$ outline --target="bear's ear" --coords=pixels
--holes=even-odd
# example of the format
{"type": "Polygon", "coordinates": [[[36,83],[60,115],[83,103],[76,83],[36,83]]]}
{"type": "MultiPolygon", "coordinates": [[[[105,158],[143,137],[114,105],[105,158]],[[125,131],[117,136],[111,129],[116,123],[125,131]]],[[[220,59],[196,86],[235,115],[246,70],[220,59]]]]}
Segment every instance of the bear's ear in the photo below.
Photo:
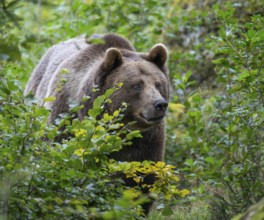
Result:
{"type": "Polygon", "coordinates": [[[99,68],[99,72],[95,77],[95,84],[101,87],[103,86],[107,77],[111,71],[119,66],[123,63],[123,60],[121,52],[118,49],[114,48],[108,48],[106,52],[104,58],[104,59],[99,68]]]}
{"type": "Polygon", "coordinates": [[[163,68],[165,65],[168,58],[168,51],[164,44],[155,44],[151,49],[149,53],[145,58],[149,61],[152,62],[158,66],[158,67],[163,68]]]}
{"type": "Polygon", "coordinates": [[[115,68],[119,66],[123,63],[123,59],[121,53],[118,49],[114,48],[109,48],[106,52],[105,57],[103,62],[103,66],[104,70],[110,71],[115,68]]]}

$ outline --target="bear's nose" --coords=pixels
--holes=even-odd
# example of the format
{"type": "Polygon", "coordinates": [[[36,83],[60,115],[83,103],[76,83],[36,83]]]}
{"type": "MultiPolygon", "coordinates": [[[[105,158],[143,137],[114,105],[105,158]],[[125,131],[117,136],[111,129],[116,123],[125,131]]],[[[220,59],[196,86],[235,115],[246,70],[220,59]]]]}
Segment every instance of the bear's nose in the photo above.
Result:
{"type": "Polygon", "coordinates": [[[154,106],[157,111],[166,111],[166,110],[168,106],[168,102],[166,100],[162,99],[160,100],[158,100],[154,102],[154,106]]]}

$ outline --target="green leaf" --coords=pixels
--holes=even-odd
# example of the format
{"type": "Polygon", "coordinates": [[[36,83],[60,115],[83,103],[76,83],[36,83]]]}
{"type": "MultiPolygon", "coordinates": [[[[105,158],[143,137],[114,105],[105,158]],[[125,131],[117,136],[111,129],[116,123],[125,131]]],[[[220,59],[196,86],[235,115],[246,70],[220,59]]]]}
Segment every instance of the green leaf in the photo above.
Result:
{"type": "Polygon", "coordinates": [[[212,157],[207,157],[206,156],[205,161],[211,164],[212,165],[216,164],[215,163],[215,159],[212,157]]]}
{"type": "Polygon", "coordinates": [[[0,87],[0,90],[6,94],[6,95],[10,95],[11,93],[9,89],[5,87],[0,87]]]}
{"type": "Polygon", "coordinates": [[[165,216],[169,216],[173,214],[173,213],[172,209],[168,206],[166,206],[162,211],[162,215],[165,216]]]}
{"type": "Polygon", "coordinates": [[[44,102],[54,102],[56,99],[57,98],[53,96],[49,96],[51,97],[44,98],[44,102]]]}
{"type": "Polygon", "coordinates": [[[244,72],[238,75],[238,81],[244,81],[248,76],[249,78],[250,74],[248,70],[245,70],[244,72]]]}
{"type": "Polygon", "coordinates": [[[136,130],[134,130],[130,132],[126,135],[126,139],[128,140],[132,140],[134,138],[139,138],[143,136],[141,135],[140,131],[136,130]]]}

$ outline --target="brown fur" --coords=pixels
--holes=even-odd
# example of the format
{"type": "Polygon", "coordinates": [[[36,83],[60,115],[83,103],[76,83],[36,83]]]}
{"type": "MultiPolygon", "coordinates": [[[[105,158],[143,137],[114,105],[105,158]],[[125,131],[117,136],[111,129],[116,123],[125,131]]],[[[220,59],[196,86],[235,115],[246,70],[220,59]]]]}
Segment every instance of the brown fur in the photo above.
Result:
{"type": "Polygon", "coordinates": [[[91,38],[100,38],[105,42],[102,44],[87,44],[83,37],[72,39],[54,46],[49,49],[33,72],[26,87],[25,94],[28,94],[31,90],[35,95],[46,108],[51,109],[50,122],[53,122],[59,114],[67,112],[71,102],[80,102],[84,95],[92,97],[84,103],[84,108],[78,112],[78,116],[81,120],[87,113],[88,109],[92,107],[92,103],[96,96],[104,93],[108,89],[120,82],[124,83],[122,87],[111,96],[112,104],[107,107],[110,113],[119,108],[125,101],[128,105],[125,120],[127,122],[136,121],[134,128],[141,130],[143,135],[143,139],[135,140],[133,145],[113,154],[117,160],[130,161],[140,161],[147,160],[158,161],[163,159],[164,137],[164,122],[163,118],[165,111],[157,111],[154,106],[155,101],[160,100],[167,101],[169,96],[168,73],[166,65],[167,57],[167,49],[161,44],[157,44],[151,49],[149,53],[137,53],[128,41],[118,35],[110,34],[105,35],[95,35],[91,38]],[[52,96],[56,97],[55,102],[44,102],[44,98],[52,96]],[[92,92],[92,88],[97,85],[99,88],[99,92],[92,92]],[[146,121],[150,119],[160,118],[161,119],[146,121]]]}
{"type": "MultiPolygon", "coordinates": [[[[81,121],[87,113],[88,109],[92,107],[92,103],[95,98],[121,81],[124,85],[111,96],[112,102],[107,108],[107,111],[111,113],[116,109],[120,108],[124,101],[128,104],[125,114],[124,120],[126,123],[136,121],[132,129],[138,129],[142,131],[142,138],[134,139],[132,146],[127,146],[118,152],[114,153],[110,156],[119,161],[142,161],[146,160],[159,161],[163,159],[163,155],[165,139],[164,128],[164,118],[167,107],[167,103],[169,96],[168,71],[166,65],[168,55],[165,46],[161,44],[154,45],[152,49],[147,53],[140,53],[136,52],[131,44],[125,39],[117,35],[111,34],[105,35],[95,35],[91,38],[99,38],[103,40],[104,44],[92,44],[86,43],[83,37],[73,39],[54,46],[48,50],[32,74],[25,90],[25,95],[32,91],[35,95],[46,108],[51,109],[51,113],[49,119],[51,123],[62,113],[68,112],[70,103],[74,102],[81,103],[83,96],[90,96],[91,98],[83,103],[84,108],[77,113],[81,121]],[[52,96],[56,97],[55,102],[44,102],[44,98],[52,96]],[[92,92],[93,86],[98,86],[99,92],[92,92]]],[[[154,178],[150,178],[149,182],[153,182],[154,178]]]]}

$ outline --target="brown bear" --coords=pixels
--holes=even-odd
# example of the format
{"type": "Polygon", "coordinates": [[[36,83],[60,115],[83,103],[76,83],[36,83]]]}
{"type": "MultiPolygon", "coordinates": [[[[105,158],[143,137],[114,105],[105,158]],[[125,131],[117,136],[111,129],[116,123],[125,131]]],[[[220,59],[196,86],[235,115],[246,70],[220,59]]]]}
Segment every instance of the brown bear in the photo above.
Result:
{"type": "MultiPolygon", "coordinates": [[[[81,104],[83,96],[88,96],[91,98],[82,103],[84,107],[78,111],[78,117],[82,120],[92,106],[93,100],[110,88],[121,82],[124,85],[111,96],[112,103],[108,105],[106,111],[112,113],[115,109],[119,109],[123,102],[127,103],[124,119],[125,122],[135,122],[133,129],[140,129],[143,138],[134,139],[132,145],[124,147],[123,149],[111,155],[111,157],[119,161],[142,161],[146,160],[157,161],[163,160],[163,154],[165,141],[164,120],[168,104],[169,94],[168,70],[167,65],[168,53],[166,47],[161,44],[157,44],[152,47],[148,53],[142,53],[136,52],[134,48],[126,39],[114,34],[108,34],[104,35],[93,35],[90,39],[99,39],[101,43],[93,44],[86,41],[84,37],[75,38],[58,44],[50,48],[32,73],[25,90],[25,95],[31,91],[40,102],[47,108],[51,110],[49,120],[51,123],[62,113],[69,112],[69,106],[73,101],[81,104]],[[51,102],[44,102],[46,97],[56,97],[55,101],[51,102]],[[98,89],[97,93],[92,91],[96,85],[98,89]]],[[[127,185],[134,185],[131,181],[127,180],[127,185]]],[[[150,177],[148,182],[153,182],[154,178],[150,177]]],[[[149,207],[145,206],[146,212],[149,207]]]]}

